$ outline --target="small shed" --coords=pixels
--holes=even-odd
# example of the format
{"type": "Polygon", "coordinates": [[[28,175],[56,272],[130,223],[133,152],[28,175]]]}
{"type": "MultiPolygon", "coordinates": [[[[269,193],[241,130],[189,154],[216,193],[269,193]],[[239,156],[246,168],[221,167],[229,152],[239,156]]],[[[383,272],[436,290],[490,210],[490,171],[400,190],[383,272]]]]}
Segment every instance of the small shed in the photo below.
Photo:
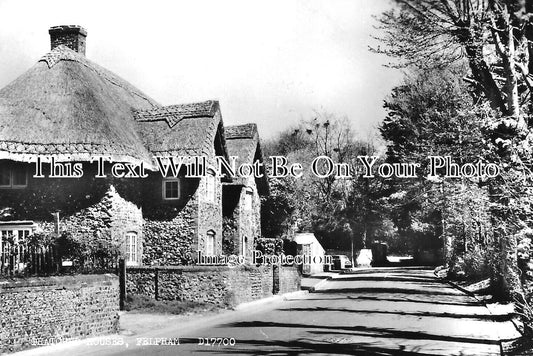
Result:
{"type": "Polygon", "coordinates": [[[313,233],[296,233],[293,241],[297,244],[298,248],[298,255],[309,256],[304,258],[304,262],[302,266],[302,273],[305,275],[309,275],[322,272],[324,271],[325,254],[325,250],[316,238],[313,233]]]}

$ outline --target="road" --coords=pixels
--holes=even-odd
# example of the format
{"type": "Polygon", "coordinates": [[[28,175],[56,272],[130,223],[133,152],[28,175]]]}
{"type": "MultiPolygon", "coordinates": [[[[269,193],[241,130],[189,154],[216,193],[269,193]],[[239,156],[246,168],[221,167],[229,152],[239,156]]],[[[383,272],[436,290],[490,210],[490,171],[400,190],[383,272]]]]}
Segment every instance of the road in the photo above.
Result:
{"type": "MultiPolygon", "coordinates": [[[[436,279],[430,270],[387,268],[359,271],[355,274],[338,275],[332,280],[321,283],[313,293],[212,317],[200,318],[191,324],[164,319],[154,330],[138,329],[133,335],[117,337],[129,346],[90,346],[83,344],[59,348],[44,348],[46,354],[32,349],[26,354],[85,355],[294,355],[320,354],[325,355],[500,355],[499,340],[514,337],[504,318],[493,315],[475,299],[436,279]],[[180,345],[138,346],[139,342],[162,342],[154,338],[179,338],[180,345]],[[235,339],[235,346],[212,345],[212,339],[199,345],[199,338],[226,338],[226,342],[235,339]]],[[[130,313],[127,318],[136,318],[130,313]]]]}

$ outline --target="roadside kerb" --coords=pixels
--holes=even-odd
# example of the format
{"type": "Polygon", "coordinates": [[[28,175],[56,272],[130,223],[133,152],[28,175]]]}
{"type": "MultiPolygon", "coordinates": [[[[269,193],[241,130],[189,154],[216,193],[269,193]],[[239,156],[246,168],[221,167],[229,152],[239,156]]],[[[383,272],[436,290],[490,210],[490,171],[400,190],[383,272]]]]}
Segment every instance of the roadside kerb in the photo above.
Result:
{"type": "Polygon", "coordinates": [[[343,270],[336,274],[330,276],[326,276],[319,282],[313,286],[308,288],[309,293],[315,293],[318,288],[325,284],[329,281],[336,279],[338,279],[334,277],[338,275],[353,274],[361,274],[367,272],[371,270],[375,270],[377,268],[369,267],[361,267],[363,268],[358,268],[350,270],[343,270]]]}
{"type": "Polygon", "coordinates": [[[306,290],[300,290],[279,295],[275,295],[268,297],[248,302],[242,303],[233,308],[235,310],[244,310],[250,308],[272,303],[279,301],[289,300],[291,298],[296,298],[306,296],[309,292],[306,290]]]}
{"type": "Polygon", "coordinates": [[[333,276],[330,276],[326,278],[319,282],[315,285],[309,288],[308,291],[309,293],[313,293],[315,292],[317,288],[331,280],[334,279],[333,276]]]}
{"type": "MultiPolygon", "coordinates": [[[[526,340],[524,335],[520,327],[521,321],[515,316],[509,320],[512,324],[520,336],[516,338],[511,339],[507,339],[503,338],[498,329],[500,348],[502,355],[510,354],[526,345],[531,345],[531,340],[526,340]]],[[[484,299],[480,298],[473,292],[461,286],[454,282],[444,278],[438,276],[434,270],[435,277],[440,280],[445,282],[456,289],[475,299],[479,302],[488,310],[490,314],[496,316],[502,314],[495,313],[493,309],[484,299]]]]}

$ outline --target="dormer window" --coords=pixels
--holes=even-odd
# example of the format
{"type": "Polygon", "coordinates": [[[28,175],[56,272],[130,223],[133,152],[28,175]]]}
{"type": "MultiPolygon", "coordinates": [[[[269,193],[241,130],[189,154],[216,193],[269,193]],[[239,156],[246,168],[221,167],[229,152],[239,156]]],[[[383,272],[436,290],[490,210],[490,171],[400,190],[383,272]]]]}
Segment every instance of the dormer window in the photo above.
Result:
{"type": "Polygon", "coordinates": [[[180,197],[180,184],[179,179],[166,179],[164,180],[163,181],[162,192],[162,196],[164,200],[178,200],[180,197]]]}
{"type": "Polygon", "coordinates": [[[27,187],[28,180],[26,167],[21,165],[13,164],[0,164],[0,188],[7,189],[21,189],[27,187]]]}

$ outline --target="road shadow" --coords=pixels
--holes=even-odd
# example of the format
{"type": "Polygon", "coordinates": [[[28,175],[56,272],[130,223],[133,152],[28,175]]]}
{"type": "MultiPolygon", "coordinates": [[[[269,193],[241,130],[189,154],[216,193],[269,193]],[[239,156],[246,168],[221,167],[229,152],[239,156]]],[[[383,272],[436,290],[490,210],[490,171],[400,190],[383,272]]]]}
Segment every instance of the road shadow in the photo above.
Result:
{"type": "Polygon", "coordinates": [[[513,314],[483,314],[451,313],[445,312],[441,313],[424,311],[420,312],[412,312],[381,310],[359,309],[336,308],[326,307],[311,307],[309,308],[288,308],[276,309],[280,311],[293,311],[316,312],[343,312],[355,314],[384,314],[406,316],[410,316],[434,318],[448,318],[465,319],[500,322],[512,320],[514,316],[513,314]]]}
{"type": "Polygon", "coordinates": [[[411,289],[388,287],[359,287],[355,288],[335,288],[314,290],[312,293],[315,294],[353,294],[370,293],[393,294],[412,294],[434,296],[449,296],[460,297],[464,296],[453,290],[453,292],[448,292],[444,290],[429,290],[411,289]]]}
{"type": "MultiPolygon", "coordinates": [[[[381,301],[400,302],[412,303],[431,304],[439,305],[462,306],[479,306],[480,304],[479,302],[474,300],[472,301],[462,301],[462,302],[454,300],[455,301],[445,301],[433,299],[425,300],[421,299],[399,298],[387,298],[379,296],[347,296],[346,299],[363,300],[381,301]]],[[[309,300],[315,300],[314,298],[309,300]]],[[[338,299],[343,299],[342,297],[338,299]]]]}
{"type": "Polygon", "coordinates": [[[361,270],[356,269],[349,271],[347,270],[342,272],[343,275],[371,274],[378,273],[398,273],[412,275],[423,275],[428,276],[428,271],[432,271],[435,267],[428,266],[426,267],[404,267],[400,268],[386,267],[374,267],[370,269],[359,269],[361,270]]]}
{"type": "MultiPolygon", "coordinates": [[[[391,298],[372,296],[346,296],[342,297],[320,298],[313,297],[306,299],[309,301],[326,301],[345,300],[349,299],[358,300],[381,301],[386,301],[404,303],[410,303],[433,304],[438,305],[461,306],[480,306],[479,302],[475,301],[470,302],[448,301],[427,300],[419,299],[414,299],[399,297],[401,298],[391,298]]],[[[288,299],[285,301],[292,302],[300,302],[302,299],[288,299]]]]}
{"type": "Polygon", "coordinates": [[[410,276],[406,277],[398,276],[387,276],[369,275],[371,276],[365,275],[356,275],[348,277],[343,277],[338,280],[345,281],[371,281],[382,282],[380,281],[387,282],[411,282],[415,283],[422,282],[431,283],[437,285],[441,285],[444,283],[431,277],[415,276],[410,276]]]}
{"type": "Polygon", "coordinates": [[[479,302],[436,279],[425,271],[402,271],[397,275],[390,270],[344,275],[322,286],[331,288],[316,290],[305,298],[292,300],[273,309],[262,317],[251,316],[246,320],[231,322],[216,326],[215,330],[234,335],[238,340],[236,348],[195,348],[195,354],[240,355],[308,355],[312,354],[335,355],[417,355],[422,356],[431,354],[454,355],[499,353],[501,344],[494,332],[478,332],[469,328],[470,324],[475,328],[481,325],[492,327],[493,322],[509,321],[510,315],[493,315],[484,310],[479,302]],[[469,320],[465,327],[454,328],[462,320],[469,320]],[[389,305],[385,302],[414,303],[389,305]],[[444,327],[435,327],[442,320],[444,327]],[[371,301],[364,304],[357,301],[371,301]]]}
{"type": "Polygon", "coordinates": [[[341,344],[333,342],[317,342],[316,340],[306,339],[291,341],[267,340],[239,340],[240,349],[222,349],[200,350],[195,351],[195,354],[244,355],[307,355],[312,354],[335,355],[349,355],[362,356],[367,355],[371,356],[375,355],[390,356],[426,356],[435,355],[414,351],[406,351],[402,345],[395,349],[390,349],[372,345],[364,344],[341,344]],[[242,348],[243,344],[247,347],[242,348]]]}
{"type": "MultiPolygon", "coordinates": [[[[234,328],[238,336],[238,329],[259,328],[267,330],[266,328],[286,329],[288,334],[295,329],[305,329],[310,337],[287,341],[272,339],[238,339],[238,348],[225,348],[197,349],[196,353],[234,355],[244,354],[249,355],[303,355],[314,354],[337,355],[382,355],[387,356],[400,355],[425,356],[430,354],[419,351],[428,347],[435,349],[435,342],[439,341],[471,344],[475,347],[499,345],[499,340],[482,340],[474,338],[434,334],[421,331],[408,331],[377,327],[355,326],[330,326],[294,323],[258,321],[228,323],[220,326],[222,328],[234,328]],[[392,339],[425,341],[425,343],[406,350],[405,346],[399,345],[384,347],[382,342],[392,339]],[[361,341],[360,337],[371,338],[376,341],[367,342],[361,341]]],[[[197,339],[191,339],[191,343],[197,342],[197,339]]]]}
{"type": "Polygon", "coordinates": [[[259,321],[247,321],[224,324],[219,327],[225,328],[267,328],[267,327],[292,329],[299,328],[309,329],[308,333],[317,334],[323,333],[328,334],[337,334],[341,329],[346,334],[354,336],[367,336],[391,338],[396,338],[418,340],[428,340],[478,344],[493,345],[499,345],[499,340],[483,340],[475,338],[435,334],[418,331],[401,330],[388,328],[370,327],[357,325],[355,326],[340,326],[320,325],[276,322],[268,321],[259,321]],[[350,330],[350,334],[345,332],[350,330]]]}

